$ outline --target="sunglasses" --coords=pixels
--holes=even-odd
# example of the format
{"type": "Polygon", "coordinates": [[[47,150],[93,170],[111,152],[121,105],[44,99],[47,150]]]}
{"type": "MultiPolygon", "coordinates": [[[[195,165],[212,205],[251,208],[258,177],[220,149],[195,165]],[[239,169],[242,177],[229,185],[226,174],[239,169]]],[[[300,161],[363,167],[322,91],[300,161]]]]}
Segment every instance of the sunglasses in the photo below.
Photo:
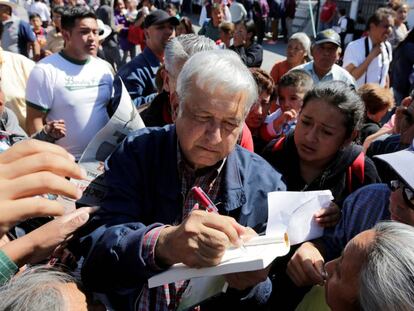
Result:
{"type": "Polygon", "coordinates": [[[390,181],[390,187],[393,192],[401,188],[404,200],[408,205],[411,209],[414,209],[414,192],[402,182],[399,180],[394,180],[390,181]]]}

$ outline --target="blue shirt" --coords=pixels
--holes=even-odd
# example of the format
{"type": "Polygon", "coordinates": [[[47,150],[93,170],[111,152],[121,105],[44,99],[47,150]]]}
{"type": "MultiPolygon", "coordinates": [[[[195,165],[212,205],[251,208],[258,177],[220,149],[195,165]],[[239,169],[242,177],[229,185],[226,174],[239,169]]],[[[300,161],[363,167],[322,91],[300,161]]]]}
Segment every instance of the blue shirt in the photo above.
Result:
{"type": "Polygon", "coordinates": [[[321,79],[319,78],[314,69],[314,61],[310,61],[310,62],[303,64],[293,68],[292,70],[300,69],[303,70],[307,71],[311,76],[315,84],[317,84],[321,82],[324,82],[336,80],[342,81],[350,85],[356,86],[355,80],[349,72],[341,67],[335,64],[334,64],[329,72],[321,79]]]}
{"type": "MultiPolygon", "coordinates": [[[[121,78],[132,100],[137,107],[141,105],[152,101],[157,94],[157,90],[155,84],[155,76],[160,66],[160,62],[154,53],[147,47],[146,47],[142,53],[137,56],[128,63],[121,67],[115,77],[115,81],[119,82],[119,78],[121,78]]],[[[114,98],[120,98],[121,94],[121,83],[114,83],[114,91],[115,89],[114,98]]]]}
{"type": "Polygon", "coordinates": [[[391,191],[386,184],[372,184],[361,188],[349,195],[343,204],[341,220],[335,227],[325,229],[324,235],[321,241],[325,248],[325,260],[331,260],[339,257],[346,244],[355,236],[361,232],[372,228],[377,223],[382,220],[386,220],[390,218],[390,213],[388,208],[391,191]]]}

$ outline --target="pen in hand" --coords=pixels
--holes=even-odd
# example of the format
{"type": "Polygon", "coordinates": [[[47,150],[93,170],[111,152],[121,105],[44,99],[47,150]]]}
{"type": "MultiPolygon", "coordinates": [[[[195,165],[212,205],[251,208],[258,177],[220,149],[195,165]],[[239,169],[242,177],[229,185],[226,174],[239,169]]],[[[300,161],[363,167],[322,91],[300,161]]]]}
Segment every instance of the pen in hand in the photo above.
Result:
{"type": "MultiPolygon", "coordinates": [[[[216,206],[208,196],[202,189],[201,187],[195,186],[190,190],[193,192],[195,198],[207,212],[217,213],[218,215],[218,209],[216,206]]],[[[241,249],[245,251],[247,251],[247,250],[244,245],[243,241],[239,236],[239,244],[241,249]]]]}

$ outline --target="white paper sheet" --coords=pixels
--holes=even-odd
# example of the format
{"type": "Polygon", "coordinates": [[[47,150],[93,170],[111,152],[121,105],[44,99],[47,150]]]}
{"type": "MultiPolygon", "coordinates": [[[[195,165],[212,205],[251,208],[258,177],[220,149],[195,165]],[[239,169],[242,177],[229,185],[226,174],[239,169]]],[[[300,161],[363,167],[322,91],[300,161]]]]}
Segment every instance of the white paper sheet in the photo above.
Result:
{"type": "Polygon", "coordinates": [[[275,235],[280,236],[283,232],[287,232],[291,245],[298,244],[322,236],[323,232],[323,228],[318,225],[314,219],[314,215],[319,209],[328,207],[333,197],[330,190],[324,190],[322,191],[310,191],[304,192],[282,191],[272,192],[268,193],[268,213],[269,217],[267,226],[266,235],[271,236],[275,235]]]}

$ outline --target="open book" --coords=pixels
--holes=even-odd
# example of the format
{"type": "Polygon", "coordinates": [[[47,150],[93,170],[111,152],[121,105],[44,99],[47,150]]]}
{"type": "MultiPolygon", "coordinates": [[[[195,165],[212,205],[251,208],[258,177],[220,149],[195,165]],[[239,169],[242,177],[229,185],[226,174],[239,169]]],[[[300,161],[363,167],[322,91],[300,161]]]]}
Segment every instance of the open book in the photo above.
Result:
{"type": "Polygon", "coordinates": [[[238,272],[252,271],[264,269],[277,257],[286,255],[290,248],[287,234],[281,237],[259,236],[253,238],[244,244],[244,248],[229,248],[225,253],[220,264],[216,266],[203,268],[191,268],[181,263],[174,265],[167,270],[152,277],[148,281],[149,288],[151,288],[178,281],[200,277],[221,275],[238,272]]]}

